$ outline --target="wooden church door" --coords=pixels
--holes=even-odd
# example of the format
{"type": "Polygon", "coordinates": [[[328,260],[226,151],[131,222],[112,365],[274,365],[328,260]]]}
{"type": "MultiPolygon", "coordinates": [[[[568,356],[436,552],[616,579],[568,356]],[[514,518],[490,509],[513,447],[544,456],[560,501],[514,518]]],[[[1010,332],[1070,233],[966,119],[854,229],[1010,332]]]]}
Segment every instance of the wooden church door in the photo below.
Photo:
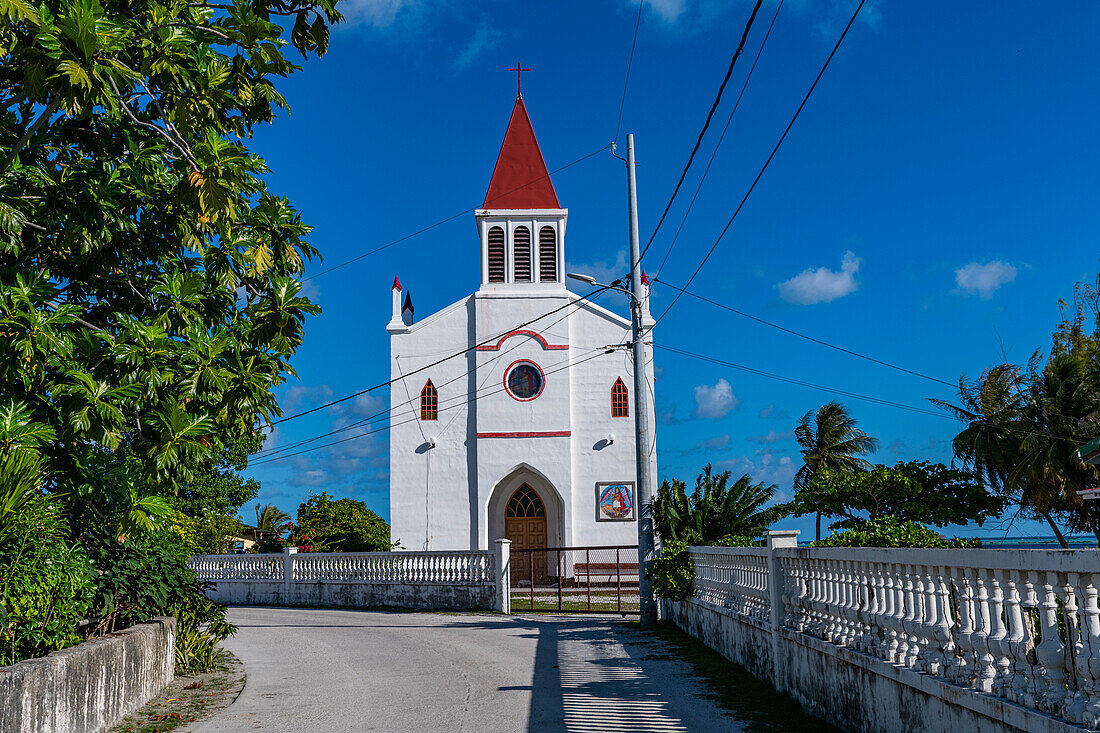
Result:
{"type": "Polygon", "coordinates": [[[506,507],[505,528],[505,535],[512,543],[511,575],[512,583],[531,579],[533,562],[535,584],[547,583],[547,564],[546,553],[515,552],[519,550],[545,548],[547,544],[547,523],[545,507],[540,497],[528,484],[524,483],[513,494],[506,507]]]}

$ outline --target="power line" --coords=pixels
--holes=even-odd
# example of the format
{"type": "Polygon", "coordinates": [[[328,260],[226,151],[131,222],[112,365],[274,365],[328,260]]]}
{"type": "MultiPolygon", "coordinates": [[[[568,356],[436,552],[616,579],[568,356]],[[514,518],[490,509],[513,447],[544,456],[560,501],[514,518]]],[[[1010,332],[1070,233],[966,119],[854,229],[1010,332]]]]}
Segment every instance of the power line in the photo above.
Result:
{"type": "Polygon", "coordinates": [[[1076,445],[1080,443],[1077,439],[1050,433],[1043,433],[1027,428],[1019,428],[986,420],[970,419],[964,421],[955,416],[947,415],[942,412],[896,402],[872,396],[803,381],[750,367],[714,357],[655,343],[653,348],[660,348],[677,354],[727,367],[778,381],[840,395],[884,406],[892,407],[920,414],[939,417],[956,422],[964,422],[968,424],[979,424],[1029,436],[1042,435],[1051,439],[1066,441],[1076,445]]]}
{"type": "MultiPolygon", "coordinates": [[[[249,465],[254,467],[300,455],[347,442],[391,429],[421,419],[415,416],[406,420],[345,438],[309,448],[294,453],[266,458],[249,465]]],[[[597,353],[583,359],[567,363],[556,369],[547,369],[545,374],[552,374],[566,370],[600,357],[611,353],[611,349],[599,349],[597,353]]],[[[465,400],[461,402],[447,407],[440,407],[436,412],[444,412],[448,410],[457,409],[468,405],[471,395],[469,393],[451,398],[444,401],[465,400]]],[[[491,391],[478,395],[475,389],[474,400],[490,396],[505,391],[506,387],[496,387],[491,391]]]]}
{"type": "Polygon", "coordinates": [[[639,4],[633,38],[627,67],[618,117],[613,141],[618,141],[625,102],[635,48],[645,0],[639,0],[639,4]]]}
{"type": "MultiPolygon", "coordinates": [[[[271,425],[277,425],[342,403],[364,394],[389,385],[398,380],[391,379],[310,409],[272,422],[271,425]]],[[[400,377],[400,380],[438,365],[450,359],[466,354],[480,346],[487,345],[501,337],[497,335],[487,339],[415,370],[400,377]]],[[[514,327],[509,332],[523,328],[558,312],[574,304],[576,301],[568,301],[563,305],[537,317],[514,327]]],[[[579,300],[587,300],[607,290],[606,286],[597,289],[579,298],[579,300]]]]}
{"type": "MultiPolygon", "coordinates": [[[[431,230],[478,209],[479,207],[471,207],[458,212],[441,220],[398,238],[360,255],[340,263],[301,280],[303,282],[325,275],[381,251],[431,230]]],[[[551,171],[546,175],[528,182],[514,189],[501,193],[500,197],[527,187],[532,184],[547,178],[551,175],[564,170],[582,162],[608,149],[609,146],[605,145],[598,149],[551,171]]]]}
{"type": "MultiPolygon", "coordinates": [[[[255,456],[259,459],[268,458],[327,437],[354,429],[366,423],[370,423],[381,417],[388,416],[393,409],[403,407],[414,402],[419,398],[411,398],[342,427],[331,430],[323,434],[302,440],[288,445],[257,452],[255,456]]],[[[523,341],[517,340],[515,344],[498,352],[484,363],[476,366],[462,374],[439,384],[437,388],[443,388],[453,383],[467,378],[478,370],[496,362],[522,345],[523,341]]],[[[536,331],[541,335],[545,335],[551,329],[570,315],[568,311],[552,323],[536,331]]],[[[515,329],[501,332],[489,340],[498,339],[515,329]]],[[[577,307],[587,300],[581,299],[571,304],[577,307]]],[[[399,377],[397,381],[405,377],[399,377]]]]}
{"type": "Polygon", "coordinates": [[[656,272],[659,277],[675,245],[698,196],[703,186],[718,152],[724,141],[726,135],[763,52],[783,5],[783,0],[780,0],[764,38],[759,48],[739,94],[731,110],[719,139],[712,152],[709,160],[670,244],[656,272]]]}
{"type": "MultiPolygon", "coordinates": [[[[858,15],[867,0],[860,0],[859,4],[816,77],[793,116],[741,201],[717,238],[684,287],[688,288],[706,263],[730,228],[790,131],[801,112],[806,105],[858,15]]],[[[654,325],[660,322],[677,303],[683,293],[678,293],[672,302],[656,321],[654,325]]]]}
{"type": "Polygon", "coordinates": [[[716,364],[760,376],[779,381],[835,394],[872,403],[901,409],[921,414],[949,419],[955,419],[938,411],[891,401],[885,399],[822,385],[811,383],[709,356],[688,351],[660,344],[655,344],[654,348],[660,348],[681,355],[716,364]]]}
{"type": "Polygon", "coordinates": [[[742,52],[748,35],[758,12],[762,4],[762,0],[757,0],[744,29],[742,36],[723,79],[687,162],[683,170],[671,196],[651,236],[639,256],[639,261],[643,258],[653,242],[663,223],[692,164],[694,158],[709,127],[712,118],[721,101],[722,95],[735,67],[736,63],[742,52]]]}
{"type": "Polygon", "coordinates": [[[940,384],[945,385],[954,389],[958,385],[944,380],[854,351],[780,325],[679,287],[655,277],[653,282],[672,288],[677,291],[761,324],[843,353],[940,384]]]}

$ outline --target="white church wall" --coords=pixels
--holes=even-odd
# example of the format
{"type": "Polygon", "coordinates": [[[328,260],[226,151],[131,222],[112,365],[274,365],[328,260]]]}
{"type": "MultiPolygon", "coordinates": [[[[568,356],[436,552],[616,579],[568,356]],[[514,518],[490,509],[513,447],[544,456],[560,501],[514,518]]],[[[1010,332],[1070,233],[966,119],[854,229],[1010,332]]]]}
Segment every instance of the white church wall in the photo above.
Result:
{"type": "Polygon", "coordinates": [[[476,528],[468,492],[462,490],[469,482],[469,466],[473,457],[467,455],[469,421],[468,393],[474,387],[467,373],[473,368],[474,352],[447,360],[424,371],[402,379],[403,375],[464,349],[469,345],[470,298],[466,298],[413,325],[408,333],[394,334],[391,343],[391,379],[397,380],[391,385],[390,480],[391,538],[410,550],[470,548],[476,540],[471,530],[476,528]],[[429,377],[438,391],[438,420],[420,421],[420,392],[429,377]]]}
{"type": "MultiPolygon", "coordinates": [[[[572,370],[573,391],[571,409],[571,421],[573,425],[573,510],[576,517],[572,541],[574,545],[634,544],[637,540],[637,521],[596,521],[596,482],[615,481],[634,481],[636,494],[635,430],[633,412],[633,372],[630,350],[624,347],[611,354],[592,359],[572,370]],[[621,378],[630,391],[630,417],[618,418],[611,417],[611,390],[617,378],[621,378]],[[607,442],[608,435],[613,436],[613,442],[607,442]]],[[[629,342],[629,321],[594,304],[587,304],[574,316],[571,328],[573,345],[577,354],[590,354],[609,345],[629,342]]]]}

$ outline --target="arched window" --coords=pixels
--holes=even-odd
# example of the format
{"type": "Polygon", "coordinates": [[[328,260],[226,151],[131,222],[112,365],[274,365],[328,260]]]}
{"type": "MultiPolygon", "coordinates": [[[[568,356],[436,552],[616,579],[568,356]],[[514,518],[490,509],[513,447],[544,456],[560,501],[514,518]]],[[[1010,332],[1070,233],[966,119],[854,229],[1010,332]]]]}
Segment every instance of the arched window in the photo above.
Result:
{"type": "Polygon", "coordinates": [[[629,393],[627,388],[620,377],[618,377],[611,390],[612,417],[629,417],[629,393]]]}
{"type": "Polygon", "coordinates": [[[438,392],[429,378],[420,394],[420,404],[421,420],[438,420],[438,392]]]}
{"type": "Polygon", "coordinates": [[[539,231],[539,270],[541,282],[557,282],[557,272],[556,233],[554,228],[550,226],[543,226],[539,231]]]}
{"type": "Polygon", "coordinates": [[[518,226],[513,232],[514,282],[532,282],[531,232],[526,226],[518,226]]]}
{"type": "Polygon", "coordinates": [[[488,231],[488,283],[505,283],[505,233],[503,227],[495,226],[488,231]]]}
{"type": "Polygon", "coordinates": [[[545,507],[540,497],[529,484],[523,483],[512,495],[506,508],[506,517],[532,518],[545,516],[545,507]]]}

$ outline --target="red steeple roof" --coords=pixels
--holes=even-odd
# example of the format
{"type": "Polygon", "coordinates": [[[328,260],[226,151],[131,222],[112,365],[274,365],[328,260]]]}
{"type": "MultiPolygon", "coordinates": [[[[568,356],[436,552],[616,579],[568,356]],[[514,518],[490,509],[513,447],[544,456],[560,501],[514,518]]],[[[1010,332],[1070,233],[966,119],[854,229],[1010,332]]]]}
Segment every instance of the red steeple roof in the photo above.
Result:
{"type": "Polygon", "coordinates": [[[517,98],[496,164],[485,201],[482,209],[561,209],[552,184],[529,118],[521,96],[517,98]]]}

